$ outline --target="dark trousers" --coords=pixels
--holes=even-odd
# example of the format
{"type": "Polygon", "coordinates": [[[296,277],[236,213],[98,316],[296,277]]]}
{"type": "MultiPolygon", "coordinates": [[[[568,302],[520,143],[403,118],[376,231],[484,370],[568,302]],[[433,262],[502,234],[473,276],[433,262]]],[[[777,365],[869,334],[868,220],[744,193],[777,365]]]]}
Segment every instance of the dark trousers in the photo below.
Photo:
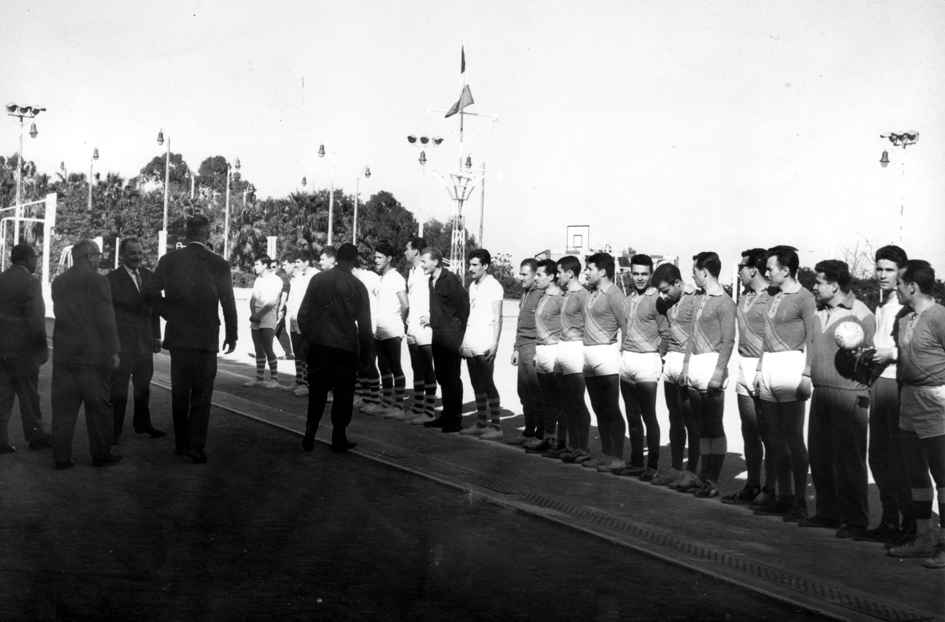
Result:
{"type": "Polygon", "coordinates": [[[435,416],[436,386],[436,378],[433,359],[432,346],[426,345],[408,344],[408,347],[413,375],[413,411],[417,414],[423,413],[431,417],[435,416]]]}
{"type": "Polygon", "coordinates": [[[494,369],[495,357],[487,358],[483,355],[466,358],[467,368],[475,397],[477,413],[477,424],[496,426],[500,425],[500,397],[494,382],[494,369]]]}
{"type": "Polygon", "coordinates": [[[43,436],[43,432],[41,428],[41,415],[38,391],[38,368],[34,365],[9,359],[0,358],[0,444],[4,445],[9,444],[8,429],[9,420],[12,413],[14,398],[18,401],[22,421],[24,437],[28,443],[43,436]]]}
{"type": "Polygon", "coordinates": [[[441,416],[447,425],[460,425],[462,416],[463,392],[463,387],[461,379],[461,356],[458,349],[442,343],[433,343],[432,351],[436,377],[441,389],[442,401],[442,411],[441,416]]]}
{"type": "MultiPolygon", "coordinates": [[[[543,427],[542,414],[545,409],[545,405],[535,363],[536,343],[526,343],[519,346],[518,351],[517,382],[517,391],[523,410],[525,432],[528,436],[533,434],[537,437],[543,436],[543,427]]],[[[553,435],[553,429],[548,432],[553,435]]]]}
{"type": "Polygon", "coordinates": [[[604,455],[619,459],[623,459],[626,431],[624,418],[620,411],[619,400],[619,374],[603,376],[585,376],[586,387],[591,404],[597,418],[598,427],[601,443],[601,450],[604,455]]]}
{"type": "Polygon", "coordinates": [[[631,450],[630,459],[631,466],[644,466],[643,450],[645,436],[647,451],[647,457],[646,466],[654,470],[658,468],[660,448],[660,429],[656,414],[657,382],[628,382],[621,380],[620,387],[625,406],[628,424],[631,450]]]}
{"type": "Polygon", "coordinates": [[[671,382],[664,382],[664,393],[669,413],[670,427],[669,433],[672,469],[683,470],[683,461],[688,439],[687,470],[696,473],[700,457],[700,436],[701,428],[698,420],[694,415],[692,406],[687,389],[671,382]]]}
{"type": "Polygon", "coordinates": [[[308,353],[309,385],[309,393],[305,436],[313,439],[325,409],[328,392],[333,391],[333,401],[331,411],[332,433],[332,444],[342,445],[347,442],[346,429],[352,418],[355,382],[358,371],[358,358],[354,352],[314,344],[310,344],[308,353]]]}
{"type": "Polygon", "coordinates": [[[744,452],[747,475],[746,487],[761,487],[762,462],[765,464],[765,488],[771,491],[775,490],[775,470],[770,463],[770,456],[765,455],[762,438],[759,413],[760,409],[759,400],[752,396],[738,394],[737,400],[741,422],[741,429],[744,446],[744,452]]]}
{"type": "Polygon", "coordinates": [[[54,364],[51,393],[52,415],[53,451],[55,462],[66,462],[72,459],[72,440],[80,406],[84,408],[89,439],[90,453],[93,460],[109,455],[112,436],[112,411],[108,401],[109,391],[110,371],[103,367],[84,366],[74,367],[54,364]]]}
{"type": "Polygon", "coordinates": [[[285,318],[283,317],[278,323],[274,331],[274,335],[278,340],[286,356],[294,356],[294,343],[291,339],[289,332],[286,328],[285,318]]]}
{"type": "Polygon", "coordinates": [[[133,389],[133,400],[134,404],[133,427],[136,432],[143,432],[151,429],[152,425],[149,407],[150,384],[153,374],[153,357],[151,353],[138,354],[134,353],[121,353],[119,367],[112,372],[111,379],[110,397],[112,405],[114,422],[113,427],[113,440],[117,440],[122,432],[128,398],[128,387],[130,379],[133,389]]]}
{"type": "Polygon", "coordinates": [[[217,353],[208,351],[185,349],[174,349],[170,351],[171,359],[172,407],[176,449],[180,451],[205,449],[213,388],[217,367],[217,353]]]}
{"type": "Polygon", "coordinates": [[[816,494],[816,514],[825,518],[838,519],[852,526],[866,527],[868,523],[867,473],[866,454],[869,402],[868,391],[850,391],[816,386],[812,395],[808,434],[808,443],[811,472],[816,494]]]}
{"type": "Polygon", "coordinates": [[[405,377],[402,365],[402,337],[397,337],[386,339],[374,339],[382,390],[382,401],[385,407],[403,408],[405,395],[405,377]]]}
{"type": "Polygon", "coordinates": [[[561,375],[538,373],[537,378],[540,389],[543,393],[540,430],[544,439],[562,444],[568,439],[567,428],[567,421],[564,415],[564,397],[561,385],[561,375]]]}
{"type": "Polygon", "coordinates": [[[909,485],[902,446],[903,433],[899,428],[899,391],[898,382],[892,378],[880,378],[872,385],[871,392],[868,459],[870,467],[879,490],[882,510],[882,521],[899,527],[901,514],[903,520],[911,519],[912,509],[909,485]]]}
{"type": "Polygon", "coordinates": [[[586,385],[583,373],[566,374],[559,377],[560,386],[559,395],[561,395],[567,428],[568,447],[573,450],[586,452],[589,448],[589,437],[590,415],[586,405],[585,398],[586,385]]]}

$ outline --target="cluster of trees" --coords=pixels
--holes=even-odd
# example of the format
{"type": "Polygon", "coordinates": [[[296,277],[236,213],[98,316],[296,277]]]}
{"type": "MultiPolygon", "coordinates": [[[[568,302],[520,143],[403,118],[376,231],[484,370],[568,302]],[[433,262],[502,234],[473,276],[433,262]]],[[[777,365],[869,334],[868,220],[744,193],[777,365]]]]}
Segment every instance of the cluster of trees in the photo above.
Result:
{"type": "MultiPolygon", "coordinates": [[[[148,260],[156,263],[158,247],[157,232],[162,228],[165,167],[165,156],[157,156],[143,166],[138,175],[128,180],[114,173],[96,174],[91,181],[93,209],[88,209],[89,180],[87,173],[67,171],[64,165],[52,175],[39,171],[33,162],[23,162],[23,203],[40,200],[48,193],[55,193],[58,199],[57,220],[51,252],[54,262],[64,248],[81,238],[104,237],[103,266],[114,265],[117,237],[140,236],[148,260]]],[[[317,253],[327,244],[329,192],[323,189],[309,193],[297,192],[286,197],[258,199],[255,188],[238,170],[230,171],[230,228],[229,259],[238,281],[249,272],[255,258],[266,253],[266,236],[278,236],[280,256],[305,248],[317,253]]],[[[168,247],[183,239],[186,219],[198,213],[207,216],[212,224],[211,244],[218,252],[223,253],[227,160],[222,156],[206,157],[195,172],[178,153],[170,154],[168,217],[168,247]]],[[[383,239],[401,249],[419,227],[412,213],[389,191],[381,190],[358,204],[358,244],[365,259],[370,259],[373,245],[383,239]]],[[[352,241],[354,196],[335,191],[333,215],[333,244],[352,241]]],[[[11,206],[15,201],[17,155],[0,159],[0,206],[11,206]]],[[[428,243],[449,255],[452,224],[432,220],[425,223],[424,232],[428,243]]],[[[22,225],[27,241],[41,241],[42,225],[22,225]]],[[[475,239],[467,234],[467,248],[476,248],[475,239]]],[[[12,239],[12,230],[7,230],[8,244],[12,239]]]]}

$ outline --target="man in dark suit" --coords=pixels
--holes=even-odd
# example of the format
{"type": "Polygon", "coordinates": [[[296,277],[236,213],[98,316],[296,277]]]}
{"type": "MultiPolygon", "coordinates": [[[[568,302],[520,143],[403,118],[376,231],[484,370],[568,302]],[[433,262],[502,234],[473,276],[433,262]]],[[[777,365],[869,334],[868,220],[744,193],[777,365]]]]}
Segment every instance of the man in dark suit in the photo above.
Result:
{"type": "Polygon", "coordinates": [[[37,263],[36,252],[27,244],[19,244],[11,250],[11,266],[0,275],[0,455],[16,451],[8,437],[8,425],[15,397],[18,401],[25,438],[31,449],[50,448],[50,436],[42,430],[38,390],[38,369],[49,358],[46,337],[44,304],[40,282],[33,276],[37,263]]]}
{"type": "Polygon", "coordinates": [[[72,441],[79,408],[84,406],[93,466],[107,466],[119,462],[120,456],[111,454],[112,414],[108,403],[110,374],[119,365],[119,344],[108,280],[97,272],[102,253],[92,240],[82,240],[72,248],[73,266],[51,283],[55,318],[51,399],[52,406],[53,449],[56,469],[72,468],[72,441]]]}
{"type": "Polygon", "coordinates": [[[351,273],[358,260],[357,248],[351,244],[343,244],[337,251],[337,266],[316,275],[310,281],[298,313],[298,322],[301,333],[308,344],[308,365],[310,386],[306,429],[302,444],[305,451],[312,451],[316,432],[326,404],[328,391],[334,391],[331,415],[332,427],[332,450],[344,453],[355,446],[347,440],[346,429],[352,416],[355,381],[358,371],[373,363],[374,343],[368,292],[363,283],[351,273]]]}
{"type": "Polygon", "coordinates": [[[227,355],[235,349],[237,338],[237,317],[229,264],[208,249],[210,223],[204,216],[196,216],[188,220],[186,227],[187,245],[166,255],[159,262],[150,283],[145,283],[146,299],[157,306],[166,323],[163,346],[171,352],[172,404],[176,451],[177,455],[187,455],[195,463],[206,463],[205,448],[214,380],[216,375],[220,325],[219,310],[222,305],[225,327],[225,344],[227,355]]]}
{"type": "Polygon", "coordinates": [[[153,427],[149,409],[150,383],[153,373],[153,354],[161,352],[159,313],[144,299],[144,287],[153,277],[152,272],[141,266],[143,254],[141,243],[136,237],[122,239],[119,250],[121,265],[107,276],[110,285],[120,345],[120,364],[111,377],[111,399],[114,416],[113,443],[117,443],[122,430],[128,398],[129,378],[133,384],[134,412],[133,425],[135,433],[148,434],[152,439],[165,436],[164,432],[153,427]]]}
{"type": "Polygon", "coordinates": [[[429,278],[430,296],[430,312],[428,317],[420,317],[420,323],[432,327],[432,351],[436,376],[442,392],[442,410],[440,416],[423,424],[426,428],[440,428],[443,433],[459,432],[462,428],[463,385],[461,379],[461,360],[460,347],[463,342],[470,310],[469,297],[460,277],[444,268],[442,255],[438,249],[428,247],[421,253],[421,266],[429,278]]]}

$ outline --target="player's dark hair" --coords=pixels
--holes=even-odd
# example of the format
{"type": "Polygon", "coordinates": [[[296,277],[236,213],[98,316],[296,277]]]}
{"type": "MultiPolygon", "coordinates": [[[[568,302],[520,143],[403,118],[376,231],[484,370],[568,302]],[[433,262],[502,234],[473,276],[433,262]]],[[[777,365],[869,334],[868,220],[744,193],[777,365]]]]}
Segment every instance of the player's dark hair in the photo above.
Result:
{"type": "Polygon", "coordinates": [[[558,272],[562,272],[571,271],[574,277],[578,277],[581,273],[582,265],[579,259],[575,256],[571,255],[567,255],[557,261],[557,268],[558,272]]]}
{"type": "Polygon", "coordinates": [[[814,268],[815,273],[822,273],[827,281],[832,283],[836,283],[842,292],[847,293],[849,292],[852,279],[847,263],[840,260],[824,260],[817,263],[814,268]]]}
{"type": "Polygon", "coordinates": [[[703,270],[707,270],[713,277],[717,279],[721,271],[721,261],[719,255],[713,251],[704,251],[693,256],[694,265],[698,269],[703,270]]]}
{"type": "Polygon", "coordinates": [[[556,278],[558,272],[557,265],[553,260],[549,259],[544,259],[536,262],[535,272],[539,268],[544,268],[545,274],[556,278]]]}
{"type": "Polygon", "coordinates": [[[932,296],[935,284],[935,271],[927,261],[914,259],[906,261],[905,270],[901,278],[905,282],[915,284],[923,294],[932,296]]]}
{"type": "Polygon", "coordinates": [[[651,280],[652,285],[658,286],[663,283],[670,285],[682,281],[682,277],[678,267],[671,263],[665,263],[656,267],[651,280]]]}
{"type": "Polygon", "coordinates": [[[485,266],[491,265],[491,255],[488,250],[483,248],[479,248],[474,250],[469,253],[468,260],[469,262],[473,259],[478,259],[481,264],[485,266]]]}
{"type": "Polygon", "coordinates": [[[608,278],[613,279],[615,271],[615,262],[613,256],[605,252],[598,252],[586,257],[586,262],[589,266],[592,262],[599,270],[603,270],[605,274],[608,278]]]}
{"type": "Polygon", "coordinates": [[[766,260],[771,257],[776,257],[779,265],[783,268],[787,268],[791,277],[796,277],[797,271],[799,267],[799,259],[796,248],[788,245],[779,245],[768,249],[766,260]]]}
{"type": "Polygon", "coordinates": [[[631,267],[634,265],[647,266],[652,273],[653,267],[653,261],[651,257],[645,254],[635,254],[630,258],[630,262],[631,267]]]}
{"type": "Polygon", "coordinates": [[[531,269],[532,273],[537,272],[538,262],[535,258],[524,258],[520,264],[520,268],[527,266],[531,269]]]}
{"type": "Polygon", "coordinates": [[[761,248],[753,248],[742,251],[741,256],[746,259],[745,265],[756,269],[763,275],[765,272],[766,266],[766,262],[768,255],[768,250],[761,248]]]}
{"type": "Polygon", "coordinates": [[[900,247],[896,245],[887,245],[880,248],[876,251],[874,261],[886,260],[894,262],[897,266],[897,268],[902,269],[907,264],[908,258],[906,252],[900,247]]]}

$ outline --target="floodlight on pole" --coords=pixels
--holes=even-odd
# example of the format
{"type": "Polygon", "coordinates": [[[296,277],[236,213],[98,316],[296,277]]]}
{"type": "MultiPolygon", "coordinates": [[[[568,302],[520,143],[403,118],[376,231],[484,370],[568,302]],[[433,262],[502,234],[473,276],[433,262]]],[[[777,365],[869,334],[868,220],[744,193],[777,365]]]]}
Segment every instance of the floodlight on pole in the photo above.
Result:
{"type": "MultiPolygon", "coordinates": [[[[16,245],[19,241],[19,226],[22,208],[22,181],[23,159],[23,143],[24,119],[32,120],[47,108],[39,106],[22,106],[10,102],[6,107],[8,116],[17,118],[19,122],[19,145],[17,155],[16,198],[14,209],[14,229],[13,240],[16,245]]],[[[39,133],[35,122],[31,122],[29,130],[30,137],[35,139],[39,133]]]]}
{"type": "MultiPolygon", "coordinates": [[[[357,230],[358,214],[359,192],[359,187],[361,175],[356,177],[356,188],[354,198],[354,207],[352,233],[352,244],[357,245],[357,230]]],[[[369,179],[372,174],[370,167],[365,166],[362,172],[362,174],[365,179],[369,179]]]]}
{"type": "MultiPolygon", "coordinates": [[[[880,135],[880,138],[887,140],[895,147],[899,147],[905,152],[906,148],[916,144],[919,138],[919,132],[913,131],[895,133],[891,132],[885,135],[880,135]]],[[[904,178],[905,170],[905,158],[899,158],[900,170],[900,222],[899,227],[900,231],[899,236],[901,245],[904,241],[904,200],[905,182],[904,178]]],[[[887,168],[890,162],[888,151],[883,150],[879,163],[883,168],[887,168]]]]}
{"type": "Polygon", "coordinates": [[[93,176],[94,162],[99,159],[99,152],[97,148],[94,148],[90,161],[90,169],[88,181],[88,202],[87,209],[91,214],[92,206],[93,176]]]}

